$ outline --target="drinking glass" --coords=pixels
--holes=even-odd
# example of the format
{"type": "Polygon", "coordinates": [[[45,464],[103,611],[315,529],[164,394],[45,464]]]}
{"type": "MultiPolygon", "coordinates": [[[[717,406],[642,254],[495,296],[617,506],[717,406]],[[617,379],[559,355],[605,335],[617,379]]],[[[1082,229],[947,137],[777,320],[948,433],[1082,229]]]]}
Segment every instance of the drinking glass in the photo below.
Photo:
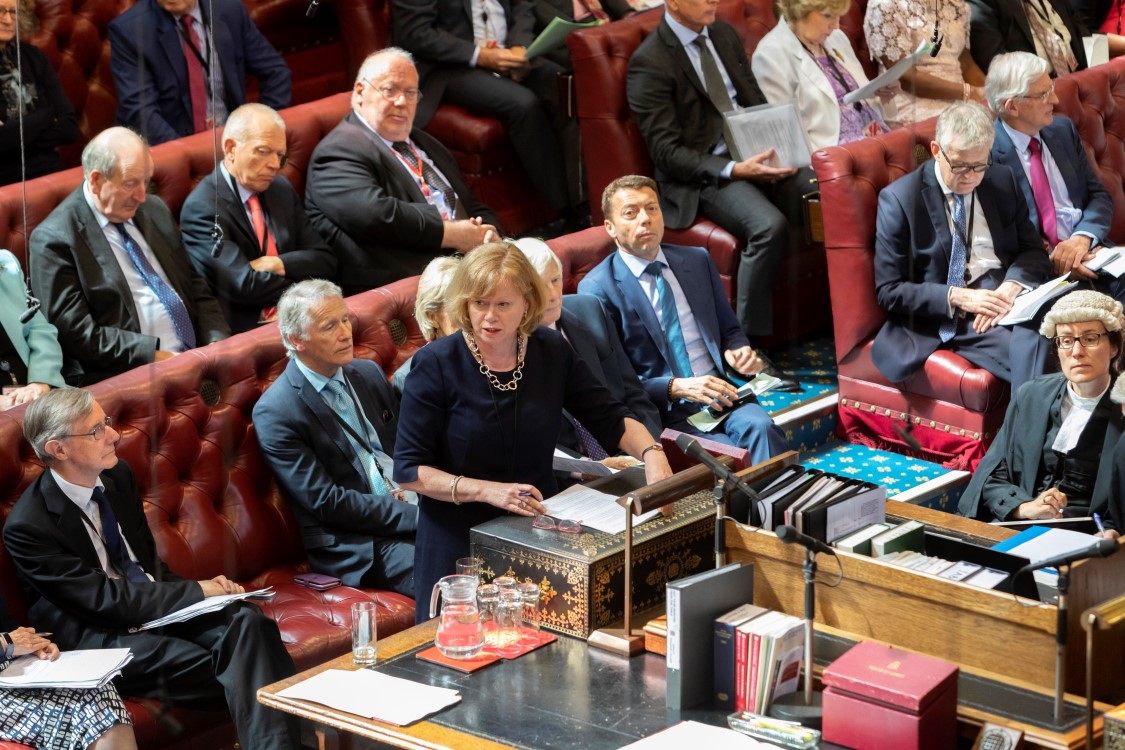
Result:
{"type": "Polygon", "coordinates": [[[540,614],[539,610],[540,598],[539,586],[531,582],[527,582],[519,584],[516,589],[520,595],[522,603],[522,622],[520,643],[525,645],[537,644],[540,628],[540,614]]]}
{"type": "Polygon", "coordinates": [[[364,666],[375,664],[377,651],[376,614],[375,603],[369,601],[352,603],[351,608],[351,627],[353,660],[355,664],[364,666]]]}
{"type": "Polygon", "coordinates": [[[497,585],[501,592],[516,588],[517,582],[515,578],[508,576],[499,576],[493,579],[493,584],[497,585]]]}
{"type": "Polygon", "coordinates": [[[476,557],[459,558],[456,562],[456,575],[467,575],[474,576],[479,578],[480,566],[480,559],[476,557]]]}
{"type": "Polygon", "coordinates": [[[518,591],[512,590],[502,590],[500,594],[496,612],[497,636],[497,651],[503,655],[511,655],[518,654],[520,650],[519,641],[522,621],[523,603],[522,597],[518,591]]]}
{"type": "Polygon", "coordinates": [[[481,584],[477,590],[478,608],[486,645],[496,647],[498,638],[496,615],[500,592],[499,588],[494,584],[481,584]]]}

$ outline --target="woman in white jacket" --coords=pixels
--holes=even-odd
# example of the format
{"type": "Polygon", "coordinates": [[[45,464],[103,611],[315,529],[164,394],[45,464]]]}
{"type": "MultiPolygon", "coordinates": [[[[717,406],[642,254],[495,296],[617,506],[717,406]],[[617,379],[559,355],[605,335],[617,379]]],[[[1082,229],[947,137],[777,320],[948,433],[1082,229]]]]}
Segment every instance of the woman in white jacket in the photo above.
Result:
{"type": "MultiPolygon", "coordinates": [[[[753,74],[770,104],[793,102],[806,129],[811,150],[848,142],[887,131],[887,126],[879,102],[863,101],[852,105],[842,102],[845,94],[867,84],[868,80],[845,34],[839,30],[839,18],[848,11],[850,0],[780,0],[776,5],[781,15],[779,22],[758,44],[751,61],[753,74]]],[[[889,100],[894,94],[894,89],[880,91],[889,100]]]]}

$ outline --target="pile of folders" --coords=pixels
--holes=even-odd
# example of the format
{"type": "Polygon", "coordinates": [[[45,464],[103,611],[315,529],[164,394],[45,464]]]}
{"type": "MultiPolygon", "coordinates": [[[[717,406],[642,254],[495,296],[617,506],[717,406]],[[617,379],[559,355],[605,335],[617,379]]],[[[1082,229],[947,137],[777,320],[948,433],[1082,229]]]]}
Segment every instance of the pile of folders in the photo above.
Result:
{"type": "Polygon", "coordinates": [[[750,521],[764,529],[773,530],[784,524],[793,526],[799,531],[829,544],[861,528],[885,521],[886,487],[857,479],[844,477],[800,465],[792,465],[777,474],[770,476],[753,486],[758,495],[757,501],[752,504],[750,521]]]}

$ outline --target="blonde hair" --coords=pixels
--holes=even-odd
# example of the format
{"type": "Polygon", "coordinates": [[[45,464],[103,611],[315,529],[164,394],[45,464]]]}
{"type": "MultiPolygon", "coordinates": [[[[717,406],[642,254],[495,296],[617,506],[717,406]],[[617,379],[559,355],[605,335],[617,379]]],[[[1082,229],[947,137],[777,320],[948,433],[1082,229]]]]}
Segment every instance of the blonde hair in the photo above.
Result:
{"type": "Polygon", "coordinates": [[[851,4],[851,0],[778,0],[777,5],[781,15],[790,23],[800,20],[813,12],[818,12],[830,14],[841,17],[847,13],[851,4]]]}
{"type": "Polygon", "coordinates": [[[469,315],[471,301],[491,296],[502,283],[508,282],[521,294],[528,306],[518,330],[528,336],[538,327],[547,296],[541,277],[518,247],[510,242],[497,242],[483,245],[471,251],[461,262],[446,292],[445,301],[445,310],[451,321],[463,330],[470,331],[472,327],[469,315]]]}
{"type": "Polygon", "coordinates": [[[433,259],[426,267],[419,278],[415,299],[415,318],[422,334],[426,341],[434,341],[442,335],[437,320],[443,308],[445,294],[460,263],[460,256],[446,256],[433,259]]]}

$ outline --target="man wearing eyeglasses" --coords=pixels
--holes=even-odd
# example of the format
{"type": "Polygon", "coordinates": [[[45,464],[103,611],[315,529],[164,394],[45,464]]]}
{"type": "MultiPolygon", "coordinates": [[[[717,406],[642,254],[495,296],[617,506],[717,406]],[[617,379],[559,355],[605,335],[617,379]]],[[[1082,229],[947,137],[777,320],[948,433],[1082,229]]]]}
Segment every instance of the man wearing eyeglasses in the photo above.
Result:
{"type": "Polygon", "coordinates": [[[1112,399],[1110,390],[1113,379],[1119,375],[1125,320],[1121,303],[1101,293],[1083,289],[1060,298],[1045,315],[1039,333],[1057,351],[1061,372],[1036,378],[1015,392],[1001,428],[959,502],[958,514],[982,520],[1032,520],[1105,515],[1114,491],[1112,454],[1125,429],[1125,416],[1112,399]]]}
{"type": "MultiPolygon", "coordinates": [[[[1112,198],[1088,160],[1084,146],[1072,121],[1066,117],[1053,115],[1057,102],[1048,62],[1028,52],[1014,52],[995,57],[989,70],[985,90],[989,105],[997,116],[995,123],[996,138],[992,150],[995,161],[1011,169],[1025,199],[1031,220],[1038,228],[1050,257],[1053,275],[1058,276],[1069,272],[1072,279],[1094,281],[1099,277],[1083,265],[1093,259],[1100,245],[1108,236],[1113,214],[1112,198]]],[[[1116,297],[1108,283],[1099,284],[1099,290],[1116,297]]]]}
{"type": "Polygon", "coordinates": [[[497,218],[468,188],[450,152],[434,138],[413,125],[420,97],[418,74],[410,54],[394,47],[369,55],[360,68],[352,93],[352,112],[316,146],[307,175],[306,202],[309,218],[338,254],[340,287],[349,295],[421,273],[431,259],[449,251],[464,253],[499,236],[497,218]]]}
{"type": "Polygon", "coordinates": [[[242,105],[231,114],[223,131],[224,159],[211,174],[203,178],[185,201],[180,217],[185,246],[197,271],[205,278],[222,307],[235,334],[276,319],[276,306],[283,291],[296,282],[311,278],[332,279],[337,271],[336,256],[306,216],[300,197],[281,171],[287,157],[285,121],[273,109],[257,103],[242,105]],[[216,226],[222,235],[215,236],[216,226]]]}
{"type": "Polygon", "coordinates": [[[256,689],[294,674],[294,665],[281,641],[277,625],[257,607],[244,601],[163,629],[131,633],[128,629],[212,597],[244,592],[241,586],[222,575],[206,580],[184,580],[172,572],[158,556],[132,470],[115,452],[120,436],[89,391],[57,388],[32,403],[24,416],[23,433],[46,468],[26,490],[7,518],[2,538],[28,594],[30,620],[53,635],[61,649],[130,648],[133,658],[114,682],[123,695],[164,700],[189,707],[230,710],[243,747],[287,749],[301,747],[295,722],[255,701],[256,689]]]}
{"type": "Polygon", "coordinates": [[[891,383],[899,383],[924,366],[928,357],[939,349],[952,351],[1015,386],[1045,371],[1048,347],[1029,325],[999,326],[1017,295],[1046,281],[1050,265],[1009,168],[993,164],[990,155],[994,133],[990,116],[979,104],[959,102],[951,105],[939,116],[935,140],[930,144],[934,159],[886,187],[879,195],[874,270],[877,301],[889,317],[875,338],[871,356],[876,366],[891,383]]]}

